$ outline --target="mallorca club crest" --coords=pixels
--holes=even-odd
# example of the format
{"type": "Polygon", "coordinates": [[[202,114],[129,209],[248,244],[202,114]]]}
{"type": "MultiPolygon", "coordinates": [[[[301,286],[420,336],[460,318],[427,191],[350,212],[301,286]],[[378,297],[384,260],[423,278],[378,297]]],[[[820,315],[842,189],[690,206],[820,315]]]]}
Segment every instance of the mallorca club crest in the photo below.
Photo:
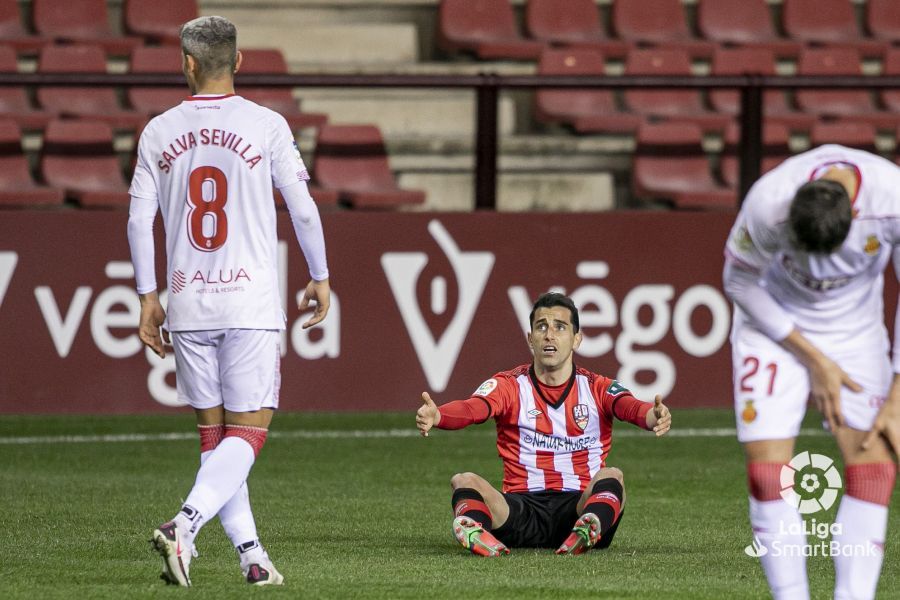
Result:
{"type": "Polygon", "coordinates": [[[589,411],[587,405],[581,404],[576,404],[573,408],[573,418],[576,425],[583,431],[584,431],[589,421],[589,411]]]}

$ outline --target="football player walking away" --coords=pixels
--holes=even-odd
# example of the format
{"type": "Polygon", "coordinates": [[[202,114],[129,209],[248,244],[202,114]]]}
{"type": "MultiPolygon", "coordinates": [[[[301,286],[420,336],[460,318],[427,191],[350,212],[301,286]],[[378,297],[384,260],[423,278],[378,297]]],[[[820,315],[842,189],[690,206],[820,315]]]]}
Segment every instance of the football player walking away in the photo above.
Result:
{"type": "Polygon", "coordinates": [[[555,547],[558,554],[580,554],[593,547],[608,548],[622,518],[625,495],[623,473],[618,468],[606,466],[605,461],[611,447],[613,418],[632,423],[662,436],[671,428],[671,414],[658,395],[653,403],[639,401],[618,382],[575,366],[572,355],[581,342],[578,311],[571,299],[559,293],[545,293],[537,299],[529,316],[531,330],[526,337],[534,357],[533,362],[494,375],[480,386],[470,398],[437,406],[427,392],[422,394],[423,404],[416,413],[416,426],[424,437],[433,428],[456,430],[494,418],[497,429],[497,447],[505,468],[501,493],[484,478],[474,473],[458,473],[451,478],[454,534],[461,545],[478,556],[496,556],[509,553],[509,547],[555,547]]]}
{"type": "Polygon", "coordinates": [[[900,256],[900,169],[893,163],[863,151],[830,144],[790,158],[760,179],[750,190],[726,244],[725,290],[735,304],[732,338],[735,403],[739,441],[744,444],[750,494],[750,521],[757,539],[766,549],[760,560],[775,599],[809,598],[804,552],[807,540],[797,501],[783,501],[781,470],[791,460],[809,396],[815,401],[837,443],[844,461],[844,494],[837,513],[832,541],[844,548],[866,548],[866,552],[833,552],[836,575],[834,598],[874,598],[882,564],[889,504],[897,472],[890,452],[900,450],[900,336],[895,336],[892,365],[883,311],[883,270],[892,258],[897,269],[900,256]]]}
{"type": "Polygon", "coordinates": [[[181,27],[183,69],[192,95],[177,106],[152,120],[141,135],[132,185],[128,235],[141,307],[139,334],[142,341],[160,356],[166,356],[161,334],[174,345],[178,397],[195,408],[201,444],[201,464],[193,487],[176,516],[153,531],[152,543],[164,560],[164,580],[190,587],[189,567],[196,537],[202,526],[218,515],[228,537],[236,547],[245,581],[258,586],[284,582],[259,541],[245,481],[265,441],[270,423],[279,401],[280,337],[286,321],[279,298],[276,221],[272,185],[281,190],[311,276],[298,307],[302,311],[315,302],[314,314],[302,327],[308,328],[324,320],[329,307],[330,292],[323,234],[318,210],[307,189],[308,174],[285,118],[235,94],[233,78],[241,63],[234,25],[222,17],[209,16],[192,20],[181,27]],[[168,317],[159,302],[154,264],[153,221],[160,210],[166,234],[168,317]]]}

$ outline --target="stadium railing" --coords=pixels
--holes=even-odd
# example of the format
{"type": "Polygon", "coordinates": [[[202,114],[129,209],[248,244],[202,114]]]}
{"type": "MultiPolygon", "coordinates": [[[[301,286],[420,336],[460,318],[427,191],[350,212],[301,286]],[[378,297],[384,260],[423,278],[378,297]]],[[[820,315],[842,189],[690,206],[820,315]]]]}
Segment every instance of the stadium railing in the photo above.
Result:
{"type": "MultiPolygon", "coordinates": [[[[613,76],[500,75],[489,72],[475,75],[430,75],[396,74],[343,75],[335,74],[249,74],[240,76],[242,86],[268,87],[425,88],[474,89],[476,94],[475,162],[475,209],[493,210],[496,206],[498,143],[498,104],[500,91],[506,89],[564,88],[633,89],[738,89],[741,94],[741,139],[745,141],[740,153],[739,204],[759,174],[762,154],[762,92],[767,89],[900,89],[900,76],[752,76],[613,76]]],[[[76,84],[80,86],[173,86],[184,85],[182,76],[175,74],[98,74],[0,73],[0,86],[63,86],[76,84]]]]}

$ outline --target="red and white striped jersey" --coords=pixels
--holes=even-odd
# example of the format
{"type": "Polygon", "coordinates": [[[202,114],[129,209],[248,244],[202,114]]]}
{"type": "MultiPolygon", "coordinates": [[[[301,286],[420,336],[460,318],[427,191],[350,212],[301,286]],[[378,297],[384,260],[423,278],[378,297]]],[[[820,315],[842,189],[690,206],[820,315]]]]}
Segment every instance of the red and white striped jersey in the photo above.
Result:
{"type": "Polygon", "coordinates": [[[175,331],[231,328],[284,329],[277,273],[276,215],[272,187],[282,188],[309,178],[290,128],[283,117],[238,95],[192,97],[150,121],[141,135],[130,195],[137,200],[158,203],[166,232],[168,299],[168,329],[175,331]]]}
{"type": "Polygon", "coordinates": [[[654,404],[636,400],[628,390],[615,381],[576,366],[569,381],[561,386],[546,386],[538,380],[530,363],[495,375],[480,386],[472,396],[487,403],[497,428],[497,447],[504,466],[503,492],[532,492],[545,490],[582,491],[594,475],[604,464],[611,447],[613,417],[631,422],[646,429],[646,415],[654,404]]]}

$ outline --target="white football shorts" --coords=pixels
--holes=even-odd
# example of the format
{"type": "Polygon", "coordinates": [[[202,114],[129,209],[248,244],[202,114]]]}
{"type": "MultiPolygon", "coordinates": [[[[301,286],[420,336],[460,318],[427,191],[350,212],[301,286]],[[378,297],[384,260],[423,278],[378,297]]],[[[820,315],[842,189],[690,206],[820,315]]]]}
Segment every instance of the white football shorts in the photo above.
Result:
{"type": "Polygon", "coordinates": [[[223,405],[225,410],[233,412],[251,412],[265,408],[278,409],[280,382],[280,346],[281,332],[274,330],[240,329],[221,329],[205,331],[184,331],[171,333],[176,359],[176,383],[178,398],[196,409],[205,409],[223,405]]]}
{"type": "MultiPolygon", "coordinates": [[[[791,353],[754,328],[738,323],[732,331],[733,384],[738,438],[740,442],[794,438],[798,435],[810,395],[808,371],[791,353]]],[[[878,343],[869,344],[867,348],[840,348],[824,339],[807,337],[864,389],[858,394],[843,386],[841,396],[841,410],[845,423],[852,428],[868,432],[887,395],[892,376],[891,367],[887,354],[880,349],[878,343]]]]}

